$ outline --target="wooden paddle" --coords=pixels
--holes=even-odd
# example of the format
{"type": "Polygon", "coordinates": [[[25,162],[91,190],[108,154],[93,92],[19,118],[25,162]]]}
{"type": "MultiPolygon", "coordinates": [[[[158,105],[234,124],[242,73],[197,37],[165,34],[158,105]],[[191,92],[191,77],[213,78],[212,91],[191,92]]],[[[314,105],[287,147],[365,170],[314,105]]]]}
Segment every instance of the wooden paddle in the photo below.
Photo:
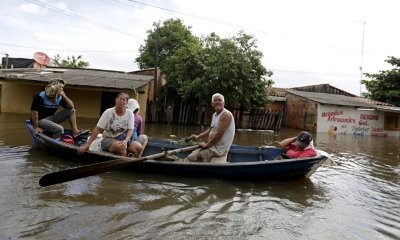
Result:
{"type": "Polygon", "coordinates": [[[123,158],[97,163],[75,168],[60,171],[47,174],[40,178],[39,182],[40,186],[48,186],[87,177],[111,171],[126,166],[130,164],[148,160],[160,158],[169,155],[174,155],[182,152],[186,152],[195,150],[199,148],[199,145],[195,145],[187,147],[163,152],[138,158],[126,159],[128,158],[123,158]]]}

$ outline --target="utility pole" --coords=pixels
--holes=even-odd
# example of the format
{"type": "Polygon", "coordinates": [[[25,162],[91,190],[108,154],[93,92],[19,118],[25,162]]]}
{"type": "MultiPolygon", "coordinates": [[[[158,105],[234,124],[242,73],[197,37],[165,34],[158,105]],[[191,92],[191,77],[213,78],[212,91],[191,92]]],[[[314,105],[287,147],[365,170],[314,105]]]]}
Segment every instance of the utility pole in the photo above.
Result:
{"type": "Polygon", "coordinates": [[[154,65],[154,80],[153,99],[153,108],[151,112],[153,112],[152,115],[152,121],[156,122],[157,120],[157,114],[158,104],[157,93],[158,75],[158,67],[159,49],[159,35],[158,26],[156,29],[156,35],[155,51],[154,56],[155,54],[154,65]]]}
{"type": "Polygon", "coordinates": [[[6,56],[5,60],[5,64],[4,68],[7,69],[8,67],[8,58],[9,54],[7,53],[4,55],[6,56]]]}
{"type": "Polygon", "coordinates": [[[157,75],[159,52],[159,36],[158,27],[156,30],[156,37],[155,54],[154,72],[154,85],[153,100],[154,104],[156,101],[156,95],[158,79],[158,73],[157,75]]]}
{"type": "Polygon", "coordinates": [[[365,24],[367,23],[363,22],[363,27],[362,38],[361,55],[360,73],[360,98],[362,95],[362,85],[363,71],[362,66],[363,68],[363,60],[364,48],[364,44],[365,28],[365,24]]]}

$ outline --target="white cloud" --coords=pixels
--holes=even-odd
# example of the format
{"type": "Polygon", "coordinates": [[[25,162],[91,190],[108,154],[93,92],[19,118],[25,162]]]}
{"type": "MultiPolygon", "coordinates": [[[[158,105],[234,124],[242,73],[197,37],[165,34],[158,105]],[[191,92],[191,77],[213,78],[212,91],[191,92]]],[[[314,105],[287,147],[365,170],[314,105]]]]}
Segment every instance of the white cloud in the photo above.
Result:
{"type": "Polygon", "coordinates": [[[223,37],[232,37],[242,30],[258,39],[258,48],[264,53],[263,63],[267,69],[273,69],[275,86],[289,87],[313,84],[328,83],[353,93],[360,94],[360,72],[359,68],[362,62],[364,72],[375,72],[391,67],[383,61],[390,55],[400,57],[400,34],[397,30],[398,26],[397,11],[397,0],[382,0],[378,2],[370,0],[342,0],[330,1],[308,0],[299,1],[295,0],[266,1],[252,0],[242,1],[212,0],[128,1],[81,1],[77,0],[61,1],[40,1],[45,5],[50,4],[60,10],[55,11],[50,7],[45,7],[19,0],[4,0],[0,14],[0,27],[2,31],[0,38],[0,47],[12,57],[31,57],[35,51],[47,52],[50,57],[58,53],[64,56],[83,55],[84,60],[89,61],[92,68],[101,68],[130,71],[138,68],[134,61],[140,44],[144,43],[147,30],[152,29],[153,22],[163,21],[169,18],[180,18],[187,25],[192,27],[192,32],[198,36],[204,36],[214,32],[223,37]],[[363,57],[361,60],[362,51],[363,25],[365,21],[363,57]],[[60,13],[61,11],[77,14],[73,17],[60,13]]]}
{"type": "Polygon", "coordinates": [[[69,10],[66,3],[60,1],[56,3],[48,2],[51,4],[52,4],[59,9],[64,10],[70,11],[69,10]]]}
{"type": "Polygon", "coordinates": [[[40,12],[40,7],[34,4],[30,3],[24,3],[19,6],[19,10],[24,13],[26,13],[39,14],[40,12]]]}

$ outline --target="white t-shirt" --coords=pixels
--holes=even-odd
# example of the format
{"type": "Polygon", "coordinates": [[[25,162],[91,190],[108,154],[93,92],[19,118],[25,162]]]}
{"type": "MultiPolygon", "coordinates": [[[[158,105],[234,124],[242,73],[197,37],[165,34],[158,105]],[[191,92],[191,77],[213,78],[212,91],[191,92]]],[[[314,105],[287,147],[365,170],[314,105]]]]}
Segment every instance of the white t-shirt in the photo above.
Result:
{"type": "Polygon", "coordinates": [[[115,107],[108,109],[104,111],[99,120],[97,124],[97,126],[103,129],[104,129],[104,131],[102,135],[104,138],[108,137],[115,138],[126,131],[134,128],[134,115],[131,109],[126,109],[125,114],[122,116],[118,116],[115,111],[115,107]]]}

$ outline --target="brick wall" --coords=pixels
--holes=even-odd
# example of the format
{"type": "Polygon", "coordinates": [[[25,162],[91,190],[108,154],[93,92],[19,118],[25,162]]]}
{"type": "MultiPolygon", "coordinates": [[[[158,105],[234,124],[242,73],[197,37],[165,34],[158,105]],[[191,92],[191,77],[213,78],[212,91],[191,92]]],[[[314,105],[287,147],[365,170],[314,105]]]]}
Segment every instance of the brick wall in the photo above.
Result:
{"type": "Polygon", "coordinates": [[[318,111],[317,106],[319,105],[315,102],[295,95],[288,93],[286,96],[287,103],[286,122],[286,126],[289,127],[315,132],[317,128],[317,119],[318,111]]]}

